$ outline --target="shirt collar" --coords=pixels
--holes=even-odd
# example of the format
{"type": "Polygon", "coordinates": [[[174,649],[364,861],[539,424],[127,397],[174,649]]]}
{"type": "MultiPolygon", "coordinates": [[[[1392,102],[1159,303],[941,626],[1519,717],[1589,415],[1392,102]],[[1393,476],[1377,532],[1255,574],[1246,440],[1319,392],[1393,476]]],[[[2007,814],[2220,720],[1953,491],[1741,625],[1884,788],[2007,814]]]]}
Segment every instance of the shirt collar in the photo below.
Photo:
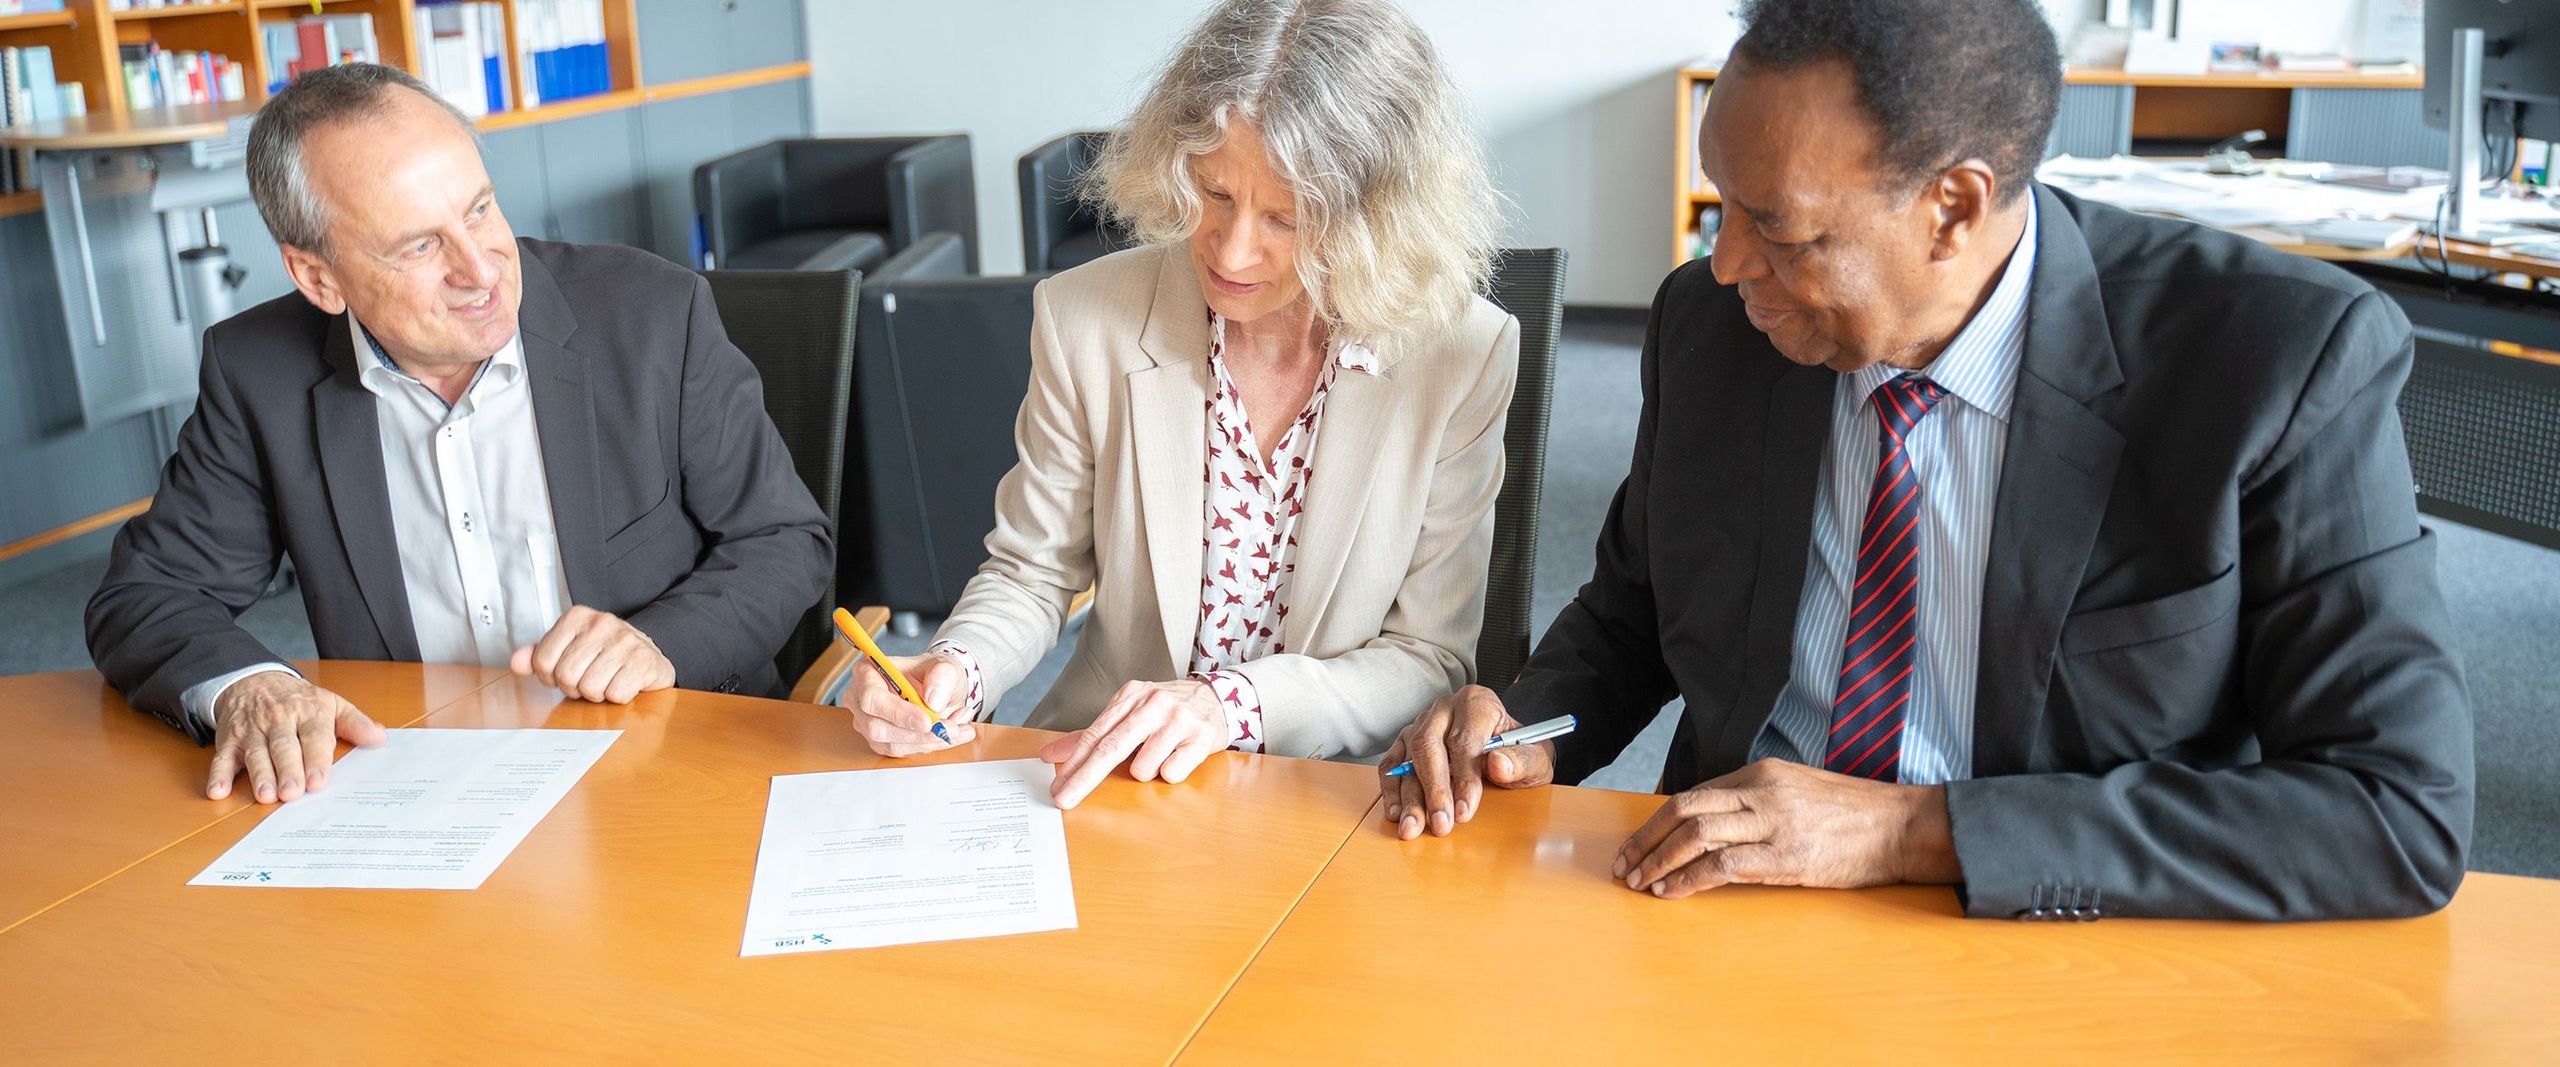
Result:
{"type": "MultiPolygon", "coordinates": [[[[1333,363],[1341,369],[1355,371],[1373,376],[1379,375],[1382,369],[1381,362],[1375,350],[1365,342],[1336,338],[1333,343],[1333,363]]],[[[1211,354],[1223,360],[1224,318],[1213,310],[1209,313],[1211,340],[1211,354]]]]}
{"type": "MultiPolygon", "coordinates": [[[[380,342],[351,313],[347,316],[357,343],[374,357],[371,364],[363,366],[359,375],[360,383],[377,395],[387,395],[401,383],[424,385],[419,380],[400,368],[380,342]]],[[[520,334],[509,339],[474,375],[473,388],[493,374],[500,385],[511,384],[523,375],[523,360],[520,334]]]]}
{"type": "MultiPolygon", "coordinates": [[[[2026,224],[2000,278],[1986,301],[1935,360],[1916,376],[1931,380],[1965,403],[2005,423],[2009,415],[2025,341],[2027,305],[2036,258],[2039,228],[2037,200],[2030,190],[2026,224]]],[[[1906,373],[1880,362],[1853,373],[1855,393],[1863,399],[1887,381],[1906,373]]]]}

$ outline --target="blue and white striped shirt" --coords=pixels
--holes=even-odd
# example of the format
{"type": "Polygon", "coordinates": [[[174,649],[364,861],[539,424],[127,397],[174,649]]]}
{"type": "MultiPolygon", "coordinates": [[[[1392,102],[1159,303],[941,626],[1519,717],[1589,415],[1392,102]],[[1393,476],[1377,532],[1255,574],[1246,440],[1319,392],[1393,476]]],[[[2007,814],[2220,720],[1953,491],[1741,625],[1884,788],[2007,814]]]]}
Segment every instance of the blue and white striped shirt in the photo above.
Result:
{"type": "MultiPolygon", "coordinates": [[[[1904,440],[1920,484],[1915,661],[1901,742],[1898,778],[1908,784],[1936,784],[1970,778],[1983,582],[1995,500],[2003,465],[2011,403],[2023,351],[2029,283],[2034,267],[2038,225],[2031,195],[2027,223],[2001,277],[1983,306],[1921,375],[1949,392],[1904,440]]],[[[1869,403],[1873,391],[1903,371],[1880,363],[1838,378],[1829,444],[1821,463],[1806,573],[1794,635],[1791,676],[1752,751],[1753,759],[1772,757],[1819,767],[1827,746],[1864,510],[1878,458],[1878,420],[1869,403]]]]}

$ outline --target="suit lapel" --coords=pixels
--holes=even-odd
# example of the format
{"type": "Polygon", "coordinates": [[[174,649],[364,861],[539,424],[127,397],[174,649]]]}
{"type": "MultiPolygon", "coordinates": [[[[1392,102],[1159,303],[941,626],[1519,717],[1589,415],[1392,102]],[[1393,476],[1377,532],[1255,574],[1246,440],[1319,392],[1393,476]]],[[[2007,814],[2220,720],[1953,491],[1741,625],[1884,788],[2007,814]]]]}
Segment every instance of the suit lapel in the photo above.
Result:
{"type": "Polygon", "coordinates": [[[1198,618],[1203,552],[1200,542],[1205,521],[1206,415],[1210,397],[1207,308],[1187,259],[1177,247],[1162,254],[1157,293],[1139,343],[1154,365],[1128,375],[1133,444],[1136,448],[1140,515],[1171,675],[1186,672],[1198,618]]]}
{"type": "Polygon", "coordinates": [[[418,661],[420,654],[402,575],[384,468],[376,397],[361,384],[359,359],[347,313],[331,318],[322,354],[333,372],[310,389],[322,476],[345,556],[380,637],[385,656],[396,661],[418,661]]]}
{"type": "Polygon", "coordinates": [[[1313,637],[1323,620],[1334,590],[1354,546],[1379,465],[1374,460],[1394,414],[1400,386],[1385,374],[1339,371],[1332,384],[1318,430],[1304,511],[1291,558],[1297,570],[1287,581],[1286,600],[1295,607],[1284,628],[1289,648],[1315,648],[1313,637]]]}
{"type": "Polygon", "coordinates": [[[1760,339],[1757,357],[1777,366],[1760,443],[1758,507],[1758,564],[1750,569],[1752,589],[1742,683],[1737,693],[1736,713],[1724,716],[1724,728],[1716,743],[1714,767],[1737,767],[1747,760],[1752,743],[1763,730],[1791,673],[1794,633],[1801,602],[1822,459],[1830,437],[1838,374],[1828,369],[1791,364],[1760,339]]]}
{"type": "Polygon", "coordinates": [[[597,420],[586,382],[585,356],[567,344],[579,326],[556,282],[531,250],[520,243],[523,291],[520,313],[520,340],[529,381],[563,575],[573,603],[594,604],[610,600],[604,596],[601,517],[597,488],[597,420]]]}
{"type": "Polygon", "coordinates": [[[2074,216],[2056,196],[2038,187],[2040,230],[2036,272],[2031,288],[2024,355],[2011,412],[2004,468],[1996,496],[1984,585],[1973,765],[1974,777],[2027,773],[2045,726],[2042,714],[2061,627],[2083,575],[2112,490],[2123,436],[2087,404],[2123,383],[2094,263],[2074,216]]]}

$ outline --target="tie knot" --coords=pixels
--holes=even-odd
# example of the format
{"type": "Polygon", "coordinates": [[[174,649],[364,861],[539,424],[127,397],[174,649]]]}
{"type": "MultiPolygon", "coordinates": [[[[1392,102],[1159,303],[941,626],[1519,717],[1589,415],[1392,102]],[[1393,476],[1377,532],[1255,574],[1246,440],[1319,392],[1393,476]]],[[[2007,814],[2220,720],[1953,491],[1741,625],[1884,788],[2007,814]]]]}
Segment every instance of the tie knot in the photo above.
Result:
{"type": "Polygon", "coordinates": [[[1906,374],[1887,381],[1875,390],[1873,404],[1883,425],[1896,439],[1908,432],[1945,394],[1945,389],[1934,381],[1906,374]]]}

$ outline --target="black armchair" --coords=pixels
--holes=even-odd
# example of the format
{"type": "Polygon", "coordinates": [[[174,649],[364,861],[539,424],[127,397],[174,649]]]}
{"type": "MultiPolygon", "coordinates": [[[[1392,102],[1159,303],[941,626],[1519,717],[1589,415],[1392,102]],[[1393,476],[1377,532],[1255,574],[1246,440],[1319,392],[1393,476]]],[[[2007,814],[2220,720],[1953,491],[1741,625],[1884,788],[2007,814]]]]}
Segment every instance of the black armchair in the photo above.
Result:
{"type": "Polygon", "coordinates": [[[1134,244],[1126,230],[1098,213],[1078,195],[1082,179],[1108,135],[1099,131],[1067,134],[1022,156],[1018,164],[1018,184],[1023,220],[1024,265],[1027,273],[1068,269],[1134,244]]]}
{"type": "Polygon", "coordinates": [[[710,267],[721,269],[872,270],[935,231],[956,234],[969,273],[977,271],[977,221],[970,144],[966,134],[915,138],[811,138],[778,140],[705,163],[694,171],[694,191],[710,267]]]}

